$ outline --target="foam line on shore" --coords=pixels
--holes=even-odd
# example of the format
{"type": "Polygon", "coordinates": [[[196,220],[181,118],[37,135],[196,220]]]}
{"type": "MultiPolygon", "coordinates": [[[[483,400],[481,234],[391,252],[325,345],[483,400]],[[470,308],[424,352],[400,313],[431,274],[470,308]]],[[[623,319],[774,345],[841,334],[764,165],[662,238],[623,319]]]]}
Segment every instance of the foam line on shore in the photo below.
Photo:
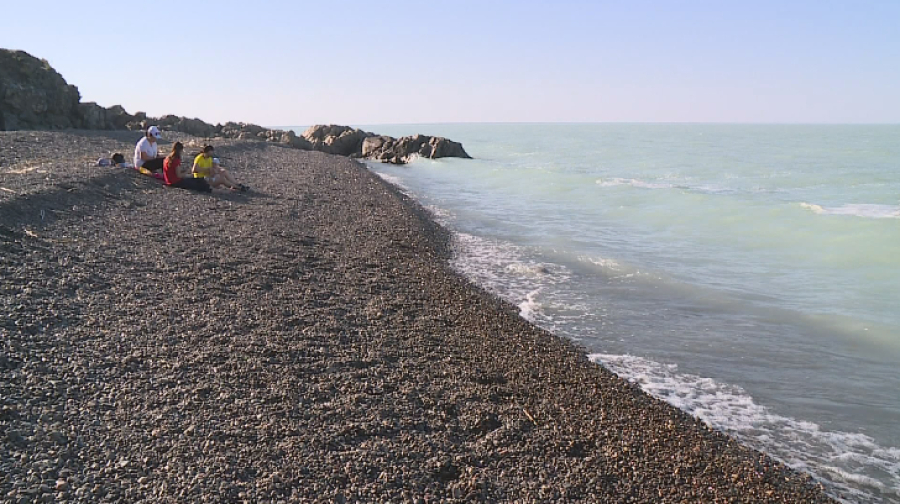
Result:
{"type": "Polygon", "coordinates": [[[808,471],[820,478],[827,480],[842,493],[861,499],[869,499],[870,495],[862,494],[848,483],[871,489],[873,494],[900,498],[900,448],[881,446],[865,434],[829,431],[814,423],[782,416],[759,404],[741,387],[720,383],[712,379],[679,372],[676,364],[662,364],[642,357],[597,353],[589,356],[591,360],[605,366],[648,392],[730,434],[758,449],[764,450],[771,455],[798,469],[808,471]],[[792,449],[796,445],[815,446],[822,455],[814,456],[792,449]],[[872,472],[892,482],[886,485],[871,476],[872,472]]]}
{"type": "MultiPolygon", "coordinates": [[[[646,392],[700,418],[714,427],[735,436],[756,448],[770,453],[799,470],[808,471],[829,484],[835,493],[854,496],[863,502],[871,495],[860,492],[847,483],[869,488],[874,494],[890,494],[898,490],[864,474],[867,470],[890,474],[897,472],[891,449],[880,448],[872,439],[849,433],[824,431],[815,424],[777,415],[757,403],[740,387],[720,383],[713,380],[678,373],[677,366],[660,364],[649,360],[626,355],[592,354],[589,358],[642,387],[646,392]],[[814,458],[791,450],[790,443],[804,443],[827,448],[828,455],[814,458]],[[841,460],[842,453],[856,454],[856,463],[841,460]]],[[[544,289],[567,281],[573,273],[561,265],[525,259],[529,254],[520,247],[508,242],[457,231],[452,234],[453,254],[451,263],[455,269],[473,280],[479,285],[516,305],[521,317],[548,330],[558,331],[557,322],[545,312],[545,303],[552,303],[544,289]]],[[[641,273],[609,258],[581,256],[576,260],[595,266],[612,279],[637,276],[641,273]]],[[[454,227],[454,216],[437,207],[429,207],[433,217],[445,226],[454,227]]],[[[378,172],[381,177],[410,195],[410,190],[401,177],[378,172]]],[[[578,340],[578,334],[566,334],[571,338],[578,340]]]]}

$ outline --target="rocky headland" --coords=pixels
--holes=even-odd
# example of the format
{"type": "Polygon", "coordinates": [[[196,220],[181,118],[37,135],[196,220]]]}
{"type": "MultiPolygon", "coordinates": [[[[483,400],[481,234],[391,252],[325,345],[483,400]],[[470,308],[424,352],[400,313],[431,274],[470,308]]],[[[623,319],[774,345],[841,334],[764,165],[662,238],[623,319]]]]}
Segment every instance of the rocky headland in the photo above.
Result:
{"type": "Polygon", "coordinates": [[[76,86],[70,84],[45,60],[39,59],[23,51],[0,49],[0,131],[80,129],[85,130],[124,130],[139,131],[156,124],[163,130],[182,133],[196,137],[212,139],[239,139],[283,144],[296,148],[396,164],[405,164],[418,157],[434,159],[449,157],[466,158],[470,157],[461,144],[445,138],[420,135],[397,138],[383,136],[346,126],[330,125],[314,125],[299,136],[294,131],[273,129],[253,124],[233,122],[214,125],[198,119],[172,115],[155,118],[141,112],[130,114],[120,105],[105,107],[93,102],[83,102],[76,86]]]}

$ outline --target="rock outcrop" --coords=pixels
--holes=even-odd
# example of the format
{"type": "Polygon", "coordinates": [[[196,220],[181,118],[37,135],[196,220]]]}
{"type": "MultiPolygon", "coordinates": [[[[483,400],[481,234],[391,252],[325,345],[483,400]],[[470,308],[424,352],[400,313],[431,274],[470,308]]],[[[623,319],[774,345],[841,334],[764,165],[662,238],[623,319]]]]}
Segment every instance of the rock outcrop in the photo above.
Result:
{"type": "Polygon", "coordinates": [[[345,156],[353,156],[361,152],[363,142],[368,136],[372,136],[373,134],[346,126],[330,125],[319,125],[308,128],[301,136],[311,143],[313,149],[318,151],[345,156]]]}
{"type": "Polygon", "coordinates": [[[158,118],[153,118],[140,111],[131,116],[120,104],[107,108],[92,102],[81,103],[78,88],[71,85],[45,61],[23,52],[0,49],[0,130],[82,129],[97,130],[143,130],[152,125],[158,125],[162,130],[175,131],[203,138],[234,138],[263,141],[282,144],[295,148],[358,158],[365,158],[387,163],[404,164],[419,156],[434,159],[448,157],[470,158],[461,144],[444,138],[419,135],[398,138],[383,136],[346,126],[328,125],[313,126],[300,136],[289,130],[270,129],[254,124],[229,122],[225,124],[212,125],[199,119],[168,115],[158,118]]]}
{"type": "Polygon", "coordinates": [[[452,157],[471,159],[461,144],[442,137],[434,137],[423,135],[408,136],[397,139],[389,136],[378,135],[345,126],[329,125],[318,125],[309,128],[302,136],[312,144],[313,149],[334,154],[374,160],[387,163],[404,164],[418,157],[433,159],[452,157]]]}
{"type": "Polygon", "coordinates": [[[52,68],[46,60],[40,60],[22,51],[0,50],[0,130],[31,129],[57,129],[81,127],[80,95],[76,87],[68,84],[62,76],[52,68]]]}

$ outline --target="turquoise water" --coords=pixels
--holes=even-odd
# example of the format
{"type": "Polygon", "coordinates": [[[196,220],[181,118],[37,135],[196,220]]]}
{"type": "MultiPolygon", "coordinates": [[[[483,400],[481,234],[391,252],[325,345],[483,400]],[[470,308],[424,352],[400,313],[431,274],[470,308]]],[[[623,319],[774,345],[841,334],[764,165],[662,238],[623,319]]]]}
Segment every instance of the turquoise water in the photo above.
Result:
{"type": "Polygon", "coordinates": [[[834,493],[852,502],[900,502],[900,126],[668,125],[456,125],[371,127],[366,129],[394,135],[420,133],[443,135],[463,142],[476,160],[420,160],[408,167],[372,165],[372,169],[424,202],[456,235],[455,267],[485,287],[519,305],[524,317],[582,344],[593,359],[683,409],[827,483],[834,493]]]}

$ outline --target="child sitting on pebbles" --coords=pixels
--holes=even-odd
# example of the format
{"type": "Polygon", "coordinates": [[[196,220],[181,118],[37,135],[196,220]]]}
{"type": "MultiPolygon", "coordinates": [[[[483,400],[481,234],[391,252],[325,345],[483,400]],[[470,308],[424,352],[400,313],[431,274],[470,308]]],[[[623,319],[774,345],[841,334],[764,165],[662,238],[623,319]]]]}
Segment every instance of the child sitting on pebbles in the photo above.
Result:
{"type": "Polygon", "coordinates": [[[194,178],[186,167],[182,165],[182,156],[184,148],[182,142],[176,142],[173,147],[172,152],[165,158],[163,171],[165,184],[169,186],[192,190],[202,192],[212,192],[212,189],[204,178],[194,178]]]}
{"type": "Polygon", "coordinates": [[[219,187],[226,187],[232,190],[239,190],[245,193],[248,189],[247,186],[237,183],[227,170],[220,165],[218,158],[214,158],[214,149],[211,145],[207,145],[199,155],[195,157],[192,171],[195,178],[204,179],[214,188],[219,187]]]}

